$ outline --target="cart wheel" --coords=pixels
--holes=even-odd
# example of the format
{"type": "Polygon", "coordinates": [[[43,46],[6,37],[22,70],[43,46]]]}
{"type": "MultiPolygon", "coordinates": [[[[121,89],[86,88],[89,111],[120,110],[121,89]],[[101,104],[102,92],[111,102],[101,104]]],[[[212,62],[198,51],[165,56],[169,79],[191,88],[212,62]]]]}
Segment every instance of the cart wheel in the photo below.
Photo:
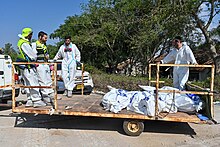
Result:
{"type": "Polygon", "coordinates": [[[144,123],[140,121],[134,120],[125,120],[123,123],[123,128],[126,134],[130,136],[139,136],[144,130],[144,123]]]}

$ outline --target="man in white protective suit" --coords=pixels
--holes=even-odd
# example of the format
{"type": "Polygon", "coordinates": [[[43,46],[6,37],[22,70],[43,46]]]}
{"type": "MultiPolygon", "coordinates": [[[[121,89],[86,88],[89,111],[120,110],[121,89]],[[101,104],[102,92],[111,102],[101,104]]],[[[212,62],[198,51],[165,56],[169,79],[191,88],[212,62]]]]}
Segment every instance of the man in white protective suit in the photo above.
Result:
{"type": "MultiPolygon", "coordinates": [[[[19,40],[17,44],[18,48],[20,52],[18,56],[17,62],[18,61],[27,62],[31,62],[36,61],[37,57],[37,53],[36,50],[32,49],[30,41],[33,33],[31,28],[25,28],[22,30],[22,34],[20,34],[18,35],[20,39],[19,40]]],[[[21,74],[24,80],[25,86],[39,86],[38,78],[35,65],[30,65],[23,65],[18,67],[21,69],[21,74]]],[[[25,106],[28,107],[37,107],[46,106],[46,102],[45,104],[41,99],[41,96],[39,90],[39,88],[28,88],[27,94],[28,98],[27,102],[25,106]]]]}
{"type": "MultiPolygon", "coordinates": [[[[192,51],[188,45],[187,46],[186,42],[182,42],[182,37],[178,36],[177,35],[174,39],[174,43],[173,44],[175,48],[162,60],[161,61],[162,65],[164,63],[184,64],[197,64],[197,62],[192,51]]],[[[185,88],[185,83],[187,82],[189,75],[189,68],[187,67],[181,67],[175,66],[173,69],[173,85],[174,87],[179,89],[180,90],[184,90],[185,88]]]]}
{"type": "MultiPolygon", "coordinates": [[[[47,33],[40,31],[38,34],[38,39],[37,41],[32,43],[32,48],[37,51],[37,61],[40,62],[48,62],[49,56],[49,55],[46,44],[48,36],[47,37],[47,33]]],[[[38,78],[40,86],[52,86],[52,82],[50,68],[48,64],[38,64],[36,68],[37,68],[37,72],[39,77],[38,78]]],[[[44,102],[47,103],[47,104],[52,102],[53,95],[53,91],[54,92],[52,88],[41,88],[40,91],[44,102]]]]}
{"type": "Polygon", "coordinates": [[[68,97],[72,97],[72,91],[75,86],[76,86],[75,82],[75,78],[76,70],[77,65],[81,65],[80,61],[81,59],[81,57],[80,52],[75,44],[71,43],[71,38],[72,37],[68,36],[66,37],[65,38],[65,42],[59,49],[55,57],[54,56],[54,61],[56,61],[58,59],[63,58],[62,63],[62,76],[64,83],[65,87],[65,91],[63,95],[65,95],[68,97]]]}

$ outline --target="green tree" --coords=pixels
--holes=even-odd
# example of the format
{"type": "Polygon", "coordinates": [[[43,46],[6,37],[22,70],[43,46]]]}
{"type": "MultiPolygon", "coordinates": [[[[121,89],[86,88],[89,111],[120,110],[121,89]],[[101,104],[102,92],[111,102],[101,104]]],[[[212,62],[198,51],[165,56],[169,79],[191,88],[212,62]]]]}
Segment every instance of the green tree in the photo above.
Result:
{"type": "MultiPolygon", "coordinates": [[[[83,61],[99,68],[103,68],[107,65],[114,71],[119,63],[128,59],[130,60],[130,65],[131,67],[138,62],[141,62],[144,69],[157,51],[162,48],[162,50],[167,49],[170,40],[177,35],[182,35],[191,46],[201,43],[202,36],[204,32],[209,33],[208,31],[199,31],[198,28],[201,30],[199,26],[201,18],[200,17],[201,12],[200,5],[205,2],[211,17],[213,15],[212,19],[208,19],[208,24],[212,21],[215,15],[219,12],[217,9],[219,5],[219,1],[215,0],[204,1],[202,0],[191,0],[193,1],[179,0],[177,1],[171,0],[106,0],[90,0],[88,4],[83,6],[84,12],[79,16],[69,16],[61,26],[50,35],[51,38],[59,38],[62,44],[63,38],[67,35],[71,35],[75,44],[80,48],[82,55],[82,59],[83,61]],[[216,14],[212,13],[214,7],[216,14]]],[[[202,28],[207,30],[207,26],[202,28]]]]}
{"type": "Polygon", "coordinates": [[[78,44],[82,54],[82,59],[88,62],[97,65],[95,66],[101,68],[107,64],[109,67],[114,69],[118,63],[124,60],[122,54],[126,54],[127,50],[124,45],[126,44],[123,38],[122,28],[117,21],[118,15],[114,10],[113,4],[114,5],[113,1],[90,1],[88,9],[84,14],[79,17],[78,16],[68,17],[64,25],[61,25],[59,29],[54,32],[51,36],[53,38],[58,37],[63,39],[65,35],[71,34],[73,39],[76,44],[78,44]]]}
{"type": "Polygon", "coordinates": [[[218,0],[194,0],[190,1],[183,1],[183,2],[179,4],[183,12],[184,10],[185,14],[191,17],[191,24],[194,24],[195,28],[198,29],[199,29],[200,33],[203,37],[205,40],[205,45],[207,48],[209,52],[210,57],[214,60],[216,68],[216,74],[220,74],[220,56],[217,51],[215,42],[214,41],[212,37],[211,28],[211,24],[216,16],[218,16],[220,11],[220,1],[218,0]]]}
{"type": "Polygon", "coordinates": [[[58,46],[51,45],[47,45],[47,47],[50,57],[50,59],[53,59],[58,51],[58,46]]]}
{"type": "Polygon", "coordinates": [[[5,44],[5,47],[3,48],[4,52],[5,55],[9,55],[12,59],[12,61],[15,61],[17,58],[17,53],[12,46],[12,44],[10,43],[5,44]]]}

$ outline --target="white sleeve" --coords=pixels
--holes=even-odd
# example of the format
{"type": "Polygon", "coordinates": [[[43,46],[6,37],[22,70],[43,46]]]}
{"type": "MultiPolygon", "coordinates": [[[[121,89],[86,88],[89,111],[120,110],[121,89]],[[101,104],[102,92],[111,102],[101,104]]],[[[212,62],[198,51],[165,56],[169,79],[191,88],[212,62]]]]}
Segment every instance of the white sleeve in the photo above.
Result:
{"type": "Polygon", "coordinates": [[[163,60],[160,61],[164,64],[165,63],[174,63],[175,61],[176,55],[175,57],[176,53],[175,50],[173,50],[166,56],[165,57],[163,60]]]}
{"type": "Polygon", "coordinates": [[[188,61],[192,63],[193,64],[197,64],[197,62],[192,51],[189,46],[186,46],[187,60],[188,61]]]}
{"type": "Polygon", "coordinates": [[[64,57],[62,55],[62,50],[63,44],[59,49],[55,57],[54,56],[54,60],[57,60],[64,57]]]}
{"type": "Polygon", "coordinates": [[[31,46],[34,52],[37,54],[37,47],[36,42],[35,42],[31,44],[31,46]]]}
{"type": "Polygon", "coordinates": [[[73,44],[75,51],[75,57],[76,61],[80,62],[81,60],[81,54],[79,50],[75,44],[73,44]]]}
{"type": "Polygon", "coordinates": [[[24,42],[21,46],[22,50],[30,59],[35,60],[37,59],[37,54],[36,53],[29,44],[25,43],[24,42]]]}

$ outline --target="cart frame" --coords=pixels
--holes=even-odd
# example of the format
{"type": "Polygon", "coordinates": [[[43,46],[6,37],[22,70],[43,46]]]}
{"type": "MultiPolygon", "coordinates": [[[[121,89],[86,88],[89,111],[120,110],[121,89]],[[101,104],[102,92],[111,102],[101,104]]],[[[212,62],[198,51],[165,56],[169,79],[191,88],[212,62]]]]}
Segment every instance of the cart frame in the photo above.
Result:
{"type": "MultiPolygon", "coordinates": [[[[150,117],[145,115],[139,114],[125,110],[123,110],[119,113],[114,113],[106,111],[100,106],[100,101],[101,103],[102,96],[98,96],[92,95],[84,96],[82,91],[82,96],[74,96],[70,99],[63,98],[62,100],[58,101],[57,96],[57,63],[46,63],[33,62],[29,63],[25,62],[13,62],[12,67],[12,74],[14,74],[15,65],[34,64],[54,64],[54,70],[52,75],[53,85],[51,86],[29,86],[19,85],[15,84],[14,75],[12,81],[12,112],[19,113],[31,113],[57,115],[83,116],[101,117],[112,118],[120,118],[125,119],[123,126],[125,133],[131,136],[138,136],[143,132],[144,128],[144,123],[143,125],[144,120],[157,120],[179,122],[207,123],[205,121],[201,121],[196,115],[192,115],[182,112],[178,112],[174,114],[168,113],[158,113],[158,93],[161,92],[183,93],[188,93],[201,94],[210,96],[211,102],[211,119],[214,115],[213,102],[214,74],[214,65],[186,65],[180,64],[182,65],[168,64],[149,64],[149,85],[152,83],[156,83],[155,104],[155,112],[156,112],[154,117],[150,117]],[[166,90],[159,90],[159,83],[162,81],[159,81],[159,66],[177,66],[200,67],[210,67],[212,72],[211,75],[210,92],[192,91],[188,91],[166,90]],[[15,90],[16,87],[33,88],[53,88],[55,93],[54,96],[54,106],[48,106],[36,108],[30,107],[26,108],[24,105],[18,106],[16,105],[15,90]],[[151,74],[152,66],[156,66],[157,70],[156,71],[156,81],[150,80],[152,79],[151,74]],[[65,109],[65,101],[72,105],[72,109],[68,110],[65,109]]],[[[84,65],[82,65],[82,69],[84,69],[84,65]]],[[[82,76],[83,78],[83,71],[82,76]]]]}

